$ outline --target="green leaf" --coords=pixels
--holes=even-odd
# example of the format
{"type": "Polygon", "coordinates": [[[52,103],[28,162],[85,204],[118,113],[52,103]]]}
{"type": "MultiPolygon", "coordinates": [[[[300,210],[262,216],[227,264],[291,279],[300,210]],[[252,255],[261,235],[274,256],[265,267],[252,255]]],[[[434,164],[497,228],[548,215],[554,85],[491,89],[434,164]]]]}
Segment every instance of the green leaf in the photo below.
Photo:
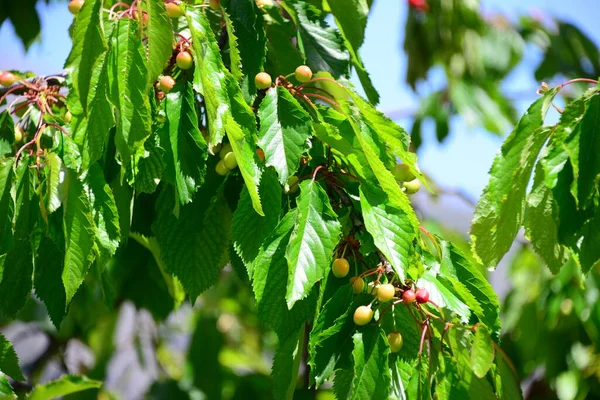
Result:
{"type": "Polygon", "coordinates": [[[4,253],[11,247],[13,234],[12,229],[12,221],[14,213],[14,201],[11,195],[11,189],[15,176],[13,168],[14,158],[8,158],[0,161],[0,243],[0,254],[4,253]]]}
{"type": "Polygon", "coordinates": [[[262,208],[258,191],[261,174],[261,170],[257,162],[255,139],[256,133],[256,122],[254,113],[245,101],[239,87],[231,74],[224,66],[221,58],[219,48],[206,18],[199,10],[187,9],[186,14],[192,37],[196,67],[194,85],[194,89],[200,92],[204,97],[209,123],[209,148],[221,142],[226,132],[236,158],[241,173],[251,196],[254,208],[260,215],[264,215],[262,208]]]}
{"type": "Polygon", "coordinates": [[[432,399],[431,392],[431,378],[432,372],[430,367],[428,358],[424,357],[419,357],[415,365],[407,386],[407,398],[411,399],[428,400],[432,399]]]}
{"type": "Polygon", "coordinates": [[[509,249],[522,223],[525,206],[525,196],[531,173],[539,152],[552,131],[550,127],[541,127],[545,115],[558,89],[554,89],[549,91],[529,108],[515,129],[505,141],[500,152],[496,157],[490,172],[490,179],[477,205],[471,226],[472,247],[475,254],[486,267],[495,267],[503,256],[509,249]]]}
{"type": "Polygon", "coordinates": [[[439,274],[436,276],[432,270],[427,270],[417,282],[417,287],[428,289],[430,296],[430,300],[432,301],[440,307],[449,309],[459,315],[464,323],[468,322],[471,313],[469,308],[458,295],[452,283],[439,274]]]}
{"type": "Polygon", "coordinates": [[[588,208],[591,204],[592,196],[598,197],[600,182],[600,95],[595,95],[590,99],[584,116],[581,122],[581,131],[579,139],[578,176],[577,184],[578,188],[578,200],[581,208],[588,208]]]}
{"type": "Polygon", "coordinates": [[[463,286],[473,296],[476,303],[471,303],[468,298],[462,298],[465,302],[482,323],[489,327],[495,335],[499,335],[500,331],[500,306],[498,298],[493,288],[477,266],[473,265],[457,247],[449,242],[441,241],[442,253],[442,258],[439,272],[448,278],[453,277],[452,283],[457,288],[463,286]]]}
{"type": "Polygon", "coordinates": [[[254,270],[253,287],[258,307],[259,318],[265,325],[274,329],[278,335],[280,342],[284,342],[297,331],[302,323],[312,318],[315,310],[316,296],[312,295],[296,304],[289,310],[285,300],[286,285],[288,274],[285,252],[292,230],[297,219],[297,209],[288,212],[280,222],[272,233],[264,242],[259,253],[249,269],[254,270]]]}
{"type": "Polygon", "coordinates": [[[194,194],[203,182],[206,169],[207,145],[198,128],[198,118],[195,108],[195,100],[192,85],[182,78],[166,96],[162,103],[166,118],[164,123],[159,130],[161,147],[166,151],[164,160],[166,164],[165,177],[166,181],[175,185],[179,201],[182,205],[191,201],[194,194]]]}
{"type": "Polygon", "coordinates": [[[367,230],[373,237],[376,246],[386,257],[402,282],[406,277],[405,270],[410,266],[412,254],[414,253],[413,240],[415,236],[413,227],[409,218],[403,210],[389,203],[386,193],[364,179],[360,186],[360,198],[365,226],[367,230]]]}
{"type": "Polygon", "coordinates": [[[366,0],[352,0],[349,2],[342,0],[328,0],[328,4],[334,16],[341,33],[344,38],[346,43],[346,47],[350,53],[350,58],[369,100],[374,104],[379,103],[379,95],[373,86],[368,73],[363,64],[358,50],[361,46],[364,40],[364,36],[369,10],[369,6],[366,0]]]}
{"type": "Polygon", "coordinates": [[[597,245],[600,243],[600,231],[598,227],[600,223],[600,207],[596,206],[594,217],[586,221],[582,229],[581,234],[582,240],[580,250],[580,260],[582,271],[587,274],[593,267],[600,263],[600,246],[597,245]]]}
{"type": "Polygon", "coordinates": [[[138,191],[144,193],[154,193],[158,185],[163,177],[163,173],[166,168],[166,161],[165,150],[160,145],[160,139],[157,132],[154,132],[144,143],[145,152],[144,157],[139,160],[138,168],[138,172],[135,177],[134,187],[138,191]]]}
{"type": "Polygon", "coordinates": [[[297,171],[300,158],[309,148],[309,140],[312,135],[312,120],[309,115],[287,89],[278,86],[269,90],[260,105],[258,113],[260,120],[260,128],[258,144],[264,150],[266,165],[273,166],[278,173],[281,184],[285,185],[290,177],[297,171]]]}
{"type": "Polygon", "coordinates": [[[89,389],[100,388],[102,385],[102,381],[92,380],[84,376],[70,375],[65,375],[59,379],[45,384],[36,386],[30,393],[27,398],[30,400],[48,400],[74,393],[78,393],[89,389]]]}
{"type": "Polygon", "coordinates": [[[562,245],[560,244],[558,236],[558,211],[554,201],[552,190],[547,187],[545,183],[545,173],[540,162],[535,169],[533,188],[527,198],[527,205],[523,224],[526,232],[526,237],[531,242],[534,249],[543,259],[546,263],[551,271],[556,274],[567,260],[567,256],[562,245]]]}
{"type": "Polygon", "coordinates": [[[121,240],[118,212],[114,196],[110,187],[105,180],[103,171],[98,163],[90,167],[84,179],[84,189],[90,202],[95,231],[95,242],[99,249],[100,254],[105,261],[115,254],[121,240]]]}
{"type": "Polygon", "coordinates": [[[0,311],[13,318],[19,310],[24,306],[27,298],[32,288],[32,279],[33,269],[32,250],[30,242],[26,239],[17,239],[12,248],[0,262],[0,311]]]}
{"type": "Polygon", "coordinates": [[[266,39],[262,15],[258,9],[254,1],[242,0],[229,0],[223,2],[231,19],[232,24],[237,37],[239,55],[241,56],[242,69],[244,74],[242,85],[242,90],[244,97],[249,104],[256,94],[254,79],[256,74],[262,71],[266,52],[266,39]]]}
{"type": "Polygon", "coordinates": [[[148,53],[147,57],[148,63],[148,89],[152,86],[162,72],[170,58],[173,50],[173,31],[170,19],[166,11],[164,2],[157,0],[146,0],[146,9],[148,17],[148,24],[145,33],[148,38],[148,53]]]}
{"type": "Polygon", "coordinates": [[[337,219],[337,216],[331,207],[327,194],[320,184],[312,180],[302,182],[299,186],[301,192],[297,201],[298,215],[286,252],[286,257],[288,261],[289,271],[286,294],[286,300],[290,310],[295,302],[307,296],[314,284],[323,278],[330,266],[332,254],[341,234],[341,226],[337,219]]]}
{"type": "Polygon", "coordinates": [[[61,175],[62,170],[63,180],[65,172],[62,161],[56,153],[51,152],[46,155],[46,163],[47,169],[44,170],[46,176],[45,199],[45,207],[47,212],[51,213],[57,210],[61,205],[65,194],[60,185],[61,175]]]}
{"type": "Polygon", "coordinates": [[[258,254],[262,244],[269,235],[273,232],[279,221],[282,211],[282,189],[278,181],[275,172],[271,169],[267,169],[263,175],[260,188],[260,195],[264,205],[265,217],[261,216],[254,210],[250,196],[246,188],[243,189],[237,207],[233,216],[232,227],[232,239],[234,248],[248,269],[248,274],[251,279],[253,275],[251,267],[252,263],[258,254]]]}
{"type": "Polygon", "coordinates": [[[343,43],[343,39],[338,31],[328,26],[319,16],[315,14],[316,9],[309,8],[308,3],[295,3],[293,5],[297,13],[298,33],[298,45],[305,57],[307,65],[315,72],[322,71],[326,71],[332,74],[336,78],[347,75],[348,71],[348,67],[349,55],[343,43]]]}
{"type": "Polygon", "coordinates": [[[65,239],[65,254],[62,278],[66,295],[66,302],[68,305],[86,276],[88,269],[94,258],[94,252],[95,226],[91,206],[83,185],[79,180],[75,171],[68,169],[65,178],[65,184],[68,188],[67,197],[64,202],[63,230],[65,239]]]}
{"type": "Polygon", "coordinates": [[[210,186],[206,191],[201,190],[197,192],[193,201],[185,206],[181,206],[178,218],[173,213],[176,200],[171,191],[166,188],[159,198],[157,205],[157,216],[152,228],[156,235],[160,248],[162,259],[168,272],[177,276],[188,294],[193,299],[216,282],[224,265],[221,261],[222,257],[228,246],[230,238],[231,213],[223,192],[222,188],[218,189],[216,195],[210,186]]]}
{"type": "Polygon", "coordinates": [[[88,110],[88,94],[93,88],[92,81],[92,77],[96,72],[98,58],[107,50],[107,45],[103,30],[102,15],[104,13],[102,0],[91,0],[86,2],[78,14],[75,23],[72,35],[73,41],[73,46],[65,64],[65,68],[71,76],[74,90],[73,96],[77,98],[85,114],[88,110]]]}
{"type": "Polygon", "coordinates": [[[510,361],[505,353],[495,344],[496,354],[497,375],[496,377],[498,397],[501,400],[519,400],[523,399],[523,394],[521,390],[519,379],[510,361]]]}
{"type": "Polygon", "coordinates": [[[114,126],[115,119],[111,105],[108,100],[109,91],[108,62],[109,59],[106,54],[102,54],[97,60],[90,78],[90,86],[88,98],[89,104],[89,110],[88,117],[82,114],[78,115],[79,107],[71,107],[73,115],[71,123],[73,140],[77,143],[81,152],[82,162],[83,168],[86,168],[101,157],[108,141],[110,129],[114,126]]]}
{"type": "Polygon", "coordinates": [[[44,237],[40,242],[36,256],[34,280],[35,293],[38,298],[44,302],[54,326],[58,329],[66,312],[66,294],[64,286],[62,282],[63,260],[64,255],[59,248],[51,239],[44,237]]]}
{"type": "Polygon", "coordinates": [[[0,373],[0,398],[7,400],[16,400],[17,398],[16,394],[14,393],[13,389],[10,384],[6,375],[1,372],[0,373]]]}
{"type": "Polygon", "coordinates": [[[294,45],[294,41],[296,34],[296,30],[292,21],[283,15],[282,8],[278,7],[263,7],[267,38],[267,63],[269,64],[266,69],[273,72],[274,76],[283,75],[290,73],[303,63],[303,57],[298,48],[294,45]]]}
{"type": "Polygon", "coordinates": [[[147,88],[148,71],[146,66],[145,51],[139,38],[139,28],[136,21],[128,18],[122,18],[117,23],[111,39],[111,48],[109,53],[108,68],[114,74],[110,94],[110,99],[117,111],[117,128],[115,138],[116,147],[121,159],[122,166],[121,177],[124,177],[128,169],[136,171],[139,158],[143,157],[144,149],[143,142],[151,134],[150,106],[147,88]]]}
{"type": "Polygon", "coordinates": [[[494,344],[487,328],[483,325],[478,325],[475,334],[471,351],[471,364],[473,371],[477,377],[484,378],[492,366],[494,361],[494,344]]]}
{"type": "Polygon", "coordinates": [[[293,400],[296,386],[300,363],[302,359],[303,351],[304,325],[296,334],[290,337],[284,342],[280,343],[279,347],[276,352],[273,361],[272,373],[273,385],[273,395],[275,399],[293,400]]]}
{"type": "Polygon", "coordinates": [[[386,367],[390,350],[387,340],[380,328],[375,326],[367,326],[354,334],[353,338],[354,346],[353,354],[354,364],[354,376],[352,386],[351,399],[361,399],[374,398],[384,399],[388,398],[390,390],[391,376],[388,368],[386,367]]]}
{"type": "Polygon", "coordinates": [[[15,352],[11,343],[0,333],[0,371],[5,374],[18,381],[24,381],[25,379],[22,374],[19,365],[17,356],[15,352]]]}
{"type": "Polygon", "coordinates": [[[224,11],[223,16],[228,36],[229,51],[230,65],[231,72],[234,78],[237,82],[241,82],[243,78],[242,64],[241,59],[237,36],[235,34],[235,30],[233,24],[229,15],[224,11]]]}

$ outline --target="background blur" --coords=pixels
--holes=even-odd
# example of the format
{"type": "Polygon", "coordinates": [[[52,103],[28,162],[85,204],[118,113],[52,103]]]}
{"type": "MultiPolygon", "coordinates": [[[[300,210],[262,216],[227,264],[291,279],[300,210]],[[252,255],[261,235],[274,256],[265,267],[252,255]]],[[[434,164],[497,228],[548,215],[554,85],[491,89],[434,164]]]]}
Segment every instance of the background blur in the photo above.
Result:
{"type": "MultiPolygon", "coordinates": [[[[250,292],[242,290],[239,280],[232,278],[203,296],[192,309],[188,304],[158,324],[156,316],[127,302],[123,304],[117,320],[103,319],[98,310],[97,327],[88,327],[94,336],[86,344],[73,339],[63,346],[65,357],[57,357],[52,351],[61,335],[53,331],[49,322],[32,304],[29,317],[20,316],[21,322],[0,328],[13,343],[25,369],[39,373],[42,382],[66,371],[105,371],[107,386],[115,395],[127,399],[142,398],[156,379],[149,398],[203,398],[194,388],[207,386],[197,377],[211,357],[217,358],[224,372],[211,371],[207,379],[223,385],[224,397],[257,398],[269,384],[270,362],[276,338],[257,331],[250,292]],[[110,342],[111,349],[105,357],[102,349],[110,342]],[[209,338],[214,340],[208,350],[203,346],[209,338]],[[228,375],[242,376],[241,380],[231,380],[228,375]],[[44,368],[38,368],[43,356],[44,368]],[[201,339],[193,332],[203,332],[201,339]]],[[[598,278],[588,279],[586,289],[576,295],[573,282],[583,286],[581,277],[571,268],[564,268],[559,276],[552,278],[536,257],[518,243],[498,269],[488,275],[505,304],[503,347],[515,361],[528,398],[571,400],[588,398],[600,381],[600,327],[594,318],[585,317],[585,311],[600,317],[598,278]],[[544,348],[535,342],[542,337],[544,348]]],[[[436,124],[426,119],[421,126],[422,145],[418,148],[419,165],[438,187],[437,196],[421,193],[415,197],[415,207],[433,228],[463,239],[465,247],[474,205],[487,182],[487,172],[509,129],[500,135],[466,123],[464,113],[449,118],[449,133],[440,143],[436,137],[436,124]]],[[[447,73],[440,65],[429,69],[426,80],[418,82],[414,91],[407,82],[408,58],[404,49],[406,21],[410,14],[406,0],[375,0],[368,23],[365,43],[361,48],[362,59],[381,97],[379,108],[409,131],[426,97],[447,85],[447,73]]],[[[70,49],[69,27],[73,19],[64,2],[36,3],[41,22],[41,35],[26,51],[9,21],[0,26],[0,70],[13,69],[48,75],[60,72],[70,49]]],[[[492,20],[500,13],[513,23],[526,16],[552,25],[554,17],[574,25],[590,39],[596,48],[600,47],[600,0],[481,0],[483,19],[492,20]]],[[[522,50],[522,59],[501,81],[500,86],[519,116],[536,98],[538,85],[533,72],[545,57],[540,47],[527,43],[522,50]]],[[[561,83],[573,76],[556,74],[549,83],[561,83]]],[[[408,38],[413,48],[420,46],[419,39],[408,38]]],[[[352,82],[360,88],[357,77],[353,75],[352,82]]]]}

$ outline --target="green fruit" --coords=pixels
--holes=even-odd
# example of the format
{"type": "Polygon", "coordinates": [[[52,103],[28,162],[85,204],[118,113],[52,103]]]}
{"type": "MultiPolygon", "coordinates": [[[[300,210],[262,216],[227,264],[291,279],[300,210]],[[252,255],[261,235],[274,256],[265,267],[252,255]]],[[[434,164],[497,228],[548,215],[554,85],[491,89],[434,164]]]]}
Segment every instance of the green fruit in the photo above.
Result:
{"type": "Polygon", "coordinates": [[[226,175],[230,170],[226,167],[222,159],[217,164],[215,168],[215,169],[217,173],[218,174],[222,176],[226,175]]]}
{"type": "Polygon", "coordinates": [[[394,286],[388,283],[386,284],[382,284],[378,286],[377,291],[377,297],[380,302],[384,303],[389,301],[393,299],[395,295],[395,290],[394,286]]]}
{"type": "Polygon", "coordinates": [[[15,143],[19,143],[22,141],[23,137],[23,131],[21,127],[17,125],[15,125],[14,135],[14,139],[15,143]]]}
{"type": "Polygon", "coordinates": [[[392,354],[400,351],[403,346],[403,339],[401,334],[397,332],[392,332],[387,335],[388,342],[390,346],[392,354]]]}
{"type": "Polygon", "coordinates": [[[406,182],[403,183],[403,187],[405,188],[405,192],[408,194],[413,194],[419,191],[421,185],[420,184],[419,180],[415,179],[410,181],[406,182]]]}
{"type": "Polygon", "coordinates": [[[411,181],[415,179],[415,175],[411,172],[410,168],[405,164],[397,164],[393,169],[392,173],[394,174],[396,180],[404,182],[405,181],[411,181]]]}
{"type": "Polygon", "coordinates": [[[365,284],[364,280],[360,277],[354,277],[350,279],[350,283],[352,284],[353,289],[353,293],[356,294],[363,292],[365,285],[365,284]]]}
{"type": "Polygon", "coordinates": [[[72,113],[71,115],[70,111],[66,111],[65,115],[64,116],[64,120],[67,124],[68,123],[70,122],[72,118],[72,113]]]}
{"type": "Polygon", "coordinates": [[[226,143],[222,145],[222,146],[219,154],[221,159],[224,159],[226,155],[232,152],[232,146],[228,143],[226,143]]]}
{"type": "Polygon", "coordinates": [[[271,77],[268,73],[264,72],[259,72],[255,77],[255,84],[258,89],[266,89],[271,86],[272,82],[272,78],[271,77]]]}
{"type": "Polygon", "coordinates": [[[168,14],[170,18],[177,18],[181,17],[185,15],[185,11],[179,6],[175,3],[174,2],[170,2],[165,5],[168,14]]]}
{"type": "Polygon", "coordinates": [[[193,64],[193,60],[192,56],[189,52],[185,51],[180,51],[182,52],[179,52],[176,58],[176,63],[179,68],[183,70],[187,70],[191,68],[193,64]]]}
{"type": "Polygon", "coordinates": [[[354,316],[353,314],[353,319],[356,325],[363,326],[367,324],[372,320],[374,312],[373,311],[370,307],[371,306],[359,306],[355,311],[354,316]]]}
{"type": "Polygon", "coordinates": [[[222,161],[224,162],[225,167],[231,170],[237,167],[238,164],[234,153],[232,152],[228,152],[230,153],[226,154],[222,161]]]}
{"type": "Polygon", "coordinates": [[[313,74],[311,69],[307,66],[306,65],[302,65],[298,67],[297,67],[295,71],[295,77],[299,82],[303,83],[307,82],[311,79],[313,74]]]}
{"type": "Polygon", "coordinates": [[[292,194],[297,192],[299,188],[299,187],[298,183],[299,179],[297,176],[293,175],[288,178],[287,184],[288,188],[287,188],[286,192],[292,194]]]}
{"type": "Polygon", "coordinates": [[[72,0],[68,5],[68,10],[74,15],[78,14],[84,3],[84,0],[72,0]]]}
{"type": "Polygon", "coordinates": [[[339,258],[335,259],[332,265],[332,272],[336,278],[342,278],[346,276],[349,272],[350,266],[348,262],[345,258],[339,258]]]}
{"type": "Polygon", "coordinates": [[[160,78],[158,86],[161,91],[167,92],[171,90],[173,88],[175,84],[175,80],[170,76],[164,76],[160,78]]]}
{"type": "Polygon", "coordinates": [[[210,8],[216,11],[219,11],[220,9],[220,4],[219,0],[209,0],[209,2],[210,8]]]}

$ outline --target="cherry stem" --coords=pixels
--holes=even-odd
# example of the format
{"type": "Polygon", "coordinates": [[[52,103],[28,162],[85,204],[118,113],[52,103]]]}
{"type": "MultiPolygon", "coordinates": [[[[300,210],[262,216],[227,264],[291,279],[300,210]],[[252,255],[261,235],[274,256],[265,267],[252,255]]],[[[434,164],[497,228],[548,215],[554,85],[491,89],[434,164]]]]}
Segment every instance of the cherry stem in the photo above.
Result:
{"type": "Polygon", "coordinates": [[[26,87],[25,85],[19,85],[21,86],[17,86],[10,89],[1,97],[0,98],[0,105],[8,95],[13,92],[19,89],[22,89],[26,87]]]}
{"type": "Polygon", "coordinates": [[[323,168],[322,164],[321,166],[320,164],[314,171],[312,177],[313,182],[316,178],[316,176],[318,172],[321,168],[323,168]]]}
{"type": "Polygon", "coordinates": [[[378,326],[381,322],[383,317],[388,310],[392,307],[403,302],[403,300],[401,299],[397,299],[399,300],[396,300],[387,306],[380,314],[378,321],[378,326]]]}
{"type": "MultiPolygon", "coordinates": [[[[179,33],[174,33],[174,35],[179,37],[184,41],[191,47],[191,42],[185,37],[181,34],[179,33]]],[[[180,47],[181,51],[183,51],[181,45],[180,47]]]]}
{"type": "Polygon", "coordinates": [[[340,107],[338,103],[324,96],[318,94],[312,93],[303,93],[304,96],[309,97],[316,98],[321,100],[335,107],[340,107]]]}
{"type": "Polygon", "coordinates": [[[562,88],[573,83],[582,82],[590,83],[594,84],[598,84],[598,81],[593,79],[585,78],[575,78],[561,84],[560,86],[561,90],[562,88]]]}
{"type": "Polygon", "coordinates": [[[426,319],[423,324],[422,332],[421,337],[419,349],[419,356],[421,356],[425,339],[426,334],[429,324],[429,319],[426,319]]]}

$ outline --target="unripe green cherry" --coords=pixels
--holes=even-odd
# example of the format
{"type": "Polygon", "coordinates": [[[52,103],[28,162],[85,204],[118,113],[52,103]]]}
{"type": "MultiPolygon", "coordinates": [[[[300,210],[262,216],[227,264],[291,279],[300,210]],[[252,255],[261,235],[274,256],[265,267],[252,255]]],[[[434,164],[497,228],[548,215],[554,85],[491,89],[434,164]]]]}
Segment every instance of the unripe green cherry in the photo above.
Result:
{"type": "Polygon", "coordinates": [[[0,74],[0,85],[5,86],[10,86],[15,83],[16,79],[15,75],[9,72],[4,72],[0,74]]]}
{"type": "Polygon", "coordinates": [[[388,342],[390,346],[391,352],[394,353],[399,352],[403,346],[403,340],[402,335],[398,332],[392,332],[387,335],[388,342]]]}
{"type": "Polygon", "coordinates": [[[355,311],[353,318],[355,324],[361,326],[363,326],[367,324],[372,320],[374,312],[373,311],[370,307],[371,306],[366,306],[362,305],[364,306],[359,306],[355,311]]]}
{"type": "Polygon", "coordinates": [[[209,2],[210,8],[216,11],[220,10],[220,4],[219,0],[209,0],[209,2]]]}
{"type": "Polygon", "coordinates": [[[170,2],[165,5],[168,14],[170,18],[177,18],[181,17],[185,15],[185,11],[178,5],[174,2],[170,2]]]}
{"type": "Polygon", "coordinates": [[[84,0],[72,0],[68,5],[68,10],[74,15],[78,14],[84,3],[84,0]]]}
{"type": "Polygon", "coordinates": [[[421,184],[420,186],[420,181],[416,179],[412,179],[414,180],[408,181],[403,183],[403,187],[405,188],[405,192],[408,194],[413,194],[419,191],[421,184]]]}
{"type": "Polygon", "coordinates": [[[219,161],[216,166],[215,169],[217,173],[218,174],[222,176],[226,175],[230,170],[226,167],[223,161],[224,160],[219,160],[219,161]]]}
{"type": "Polygon", "coordinates": [[[332,265],[332,271],[335,277],[340,278],[347,276],[349,272],[350,266],[348,262],[345,258],[338,258],[336,259],[335,259],[332,265]]]}
{"type": "Polygon", "coordinates": [[[405,181],[411,181],[415,179],[415,175],[411,172],[410,168],[405,164],[398,164],[393,168],[392,172],[396,180],[404,182],[405,181]]]}
{"type": "Polygon", "coordinates": [[[295,71],[295,77],[299,82],[304,83],[309,81],[312,77],[312,71],[309,67],[305,65],[300,65],[302,66],[297,67],[295,71]]]}
{"type": "Polygon", "coordinates": [[[189,52],[185,51],[180,51],[176,57],[176,63],[179,68],[183,70],[187,70],[191,68],[193,64],[193,60],[192,56],[189,52]]]}
{"type": "Polygon", "coordinates": [[[287,183],[288,187],[287,192],[288,193],[292,194],[297,192],[299,188],[298,182],[299,180],[300,179],[296,176],[294,175],[289,177],[287,183]]]}
{"type": "Polygon", "coordinates": [[[64,116],[64,120],[67,124],[68,123],[70,122],[72,118],[72,113],[71,115],[70,111],[66,111],[65,115],[64,116]]]}
{"type": "Polygon", "coordinates": [[[14,139],[15,143],[19,143],[22,141],[23,137],[23,131],[21,127],[17,125],[15,125],[14,134],[14,139]]]}
{"type": "Polygon", "coordinates": [[[274,1],[272,0],[256,0],[255,2],[258,8],[261,8],[267,6],[272,6],[274,5],[274,1]]]}
{"type": "Polygon", "coordinates": [[[219,154],[221,159],[224,159],[226,155],[232,152],[232,147],[230,143],[226,143],[222,145],[222,146],[219,154]]]}
{"type": "Polygon", "coordinates": [[[395,290],[394,286],[388,283],[384,284],[382,284],[378,286],[377,291],[377,297],[380,302],[384,303],[389,301],[393,299],[395,295],[395,290]]]}
{"type": "Polygon", "coordinates": [[[170,76],[164,76],[160,78],[158,85],[159,89],[165,92],[169,91],[173,88],[175,84],[175,80],[170,76]]]}
{"type": "Polygon", "coordinates": [[[236,168],[238,164],[234,153],[232,152],[228,152],[230,153],[226,154],[222,161],[223,161],[224,165],[230,170],[236,168]]]}
{"type": "Polygon", "coordinates": [[[268,73],[264,72],[259,72],[255,77],[255,84],[258,89],[266,89],[270,87],[272,83],[272,79],[270,75],[268,73]]]}
{"type": "Polygon", "coordinates": [[[360,277],[354,277],[350,279],[350,283],[352,284],[353,289],[353,293],[356,294],[363,292],[365,285],[365,284],[364,280],[360,277]]]}

